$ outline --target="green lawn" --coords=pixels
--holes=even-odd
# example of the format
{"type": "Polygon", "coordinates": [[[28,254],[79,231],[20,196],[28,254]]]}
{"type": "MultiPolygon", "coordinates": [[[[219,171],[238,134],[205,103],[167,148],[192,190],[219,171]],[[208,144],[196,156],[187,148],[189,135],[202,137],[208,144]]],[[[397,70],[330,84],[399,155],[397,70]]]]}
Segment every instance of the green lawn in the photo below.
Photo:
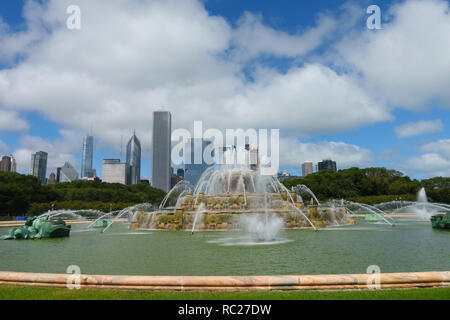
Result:
{"type": "Polygon", "coordinates": [[[109,290],[96,289],[82,290],[73,290],[58,288],[32,287],[0,286],[0,300],[13,300],[17,299],[32,300],[126,300],[226,300],[233,300],[237,299],[246,300],[322,300],[320,299],[335,300],[359,299],[366,300],[377,299],[381,300],[424,299],[450,299],[450,288],[434,288],[412,289],[385,290],[373,291],[366,290],[354,291],[268,291],[246,292],[175,292],[135,291],[109,290]]]}

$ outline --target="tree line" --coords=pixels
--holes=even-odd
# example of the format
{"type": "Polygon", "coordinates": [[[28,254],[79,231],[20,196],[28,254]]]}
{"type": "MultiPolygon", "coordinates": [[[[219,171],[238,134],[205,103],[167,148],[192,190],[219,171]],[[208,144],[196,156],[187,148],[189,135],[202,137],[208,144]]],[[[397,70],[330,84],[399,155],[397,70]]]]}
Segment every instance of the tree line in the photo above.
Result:
{"type": "MultiPolygon", "coordinates": [[[[71,209],[75,210],[92,209],[106,212],[120,210],[129,206],[141,203],[151,203],[158,206],[167,193],[143,183],[127,186],[120,184],[110,184],[99,181],[84,181],[80,180],[69,183],[61,183],[53,185],[42,185],[38,179],[32,176],[5,172],[0,172],[0,217],[30,216],[40,214],[51,209],[71,209]]],[[[290,189],[294,185],[303,184],[309,187],[322,202],[331,199],[343,199],[371,204],[395,200],[415,200],[417,192],[423,187],[426,189],[429,201],[444,203],[450,203],[450,178],[439,177],[420,181],[404,176],[401,172],[384,168],[369,168],[365,169],[352,168],[335,172],[327,170],[312,174],[306,177],[282,182],[290,189]]],[[[304,199],[308,201],[308,194],[303,194],[304,199]]]]}
{"type": "Polygon", "coordinates": [[[51,185],[42,185],[36,177],[14,173],[4,172],[0,172],[0,216],[28,216],[40,214],[49,210],[53,207],[55,209],[71,209],[75,210],[88,209],[93,209],[108,212],[111,210],[120,210],[134,204],[145,203],[160,204],[166,193],[162,190],[156,189],[147,184],[143,183],[127,186],[120,184],[113,184],[103,183],[99,180],[93,181],[87,181],[79,180],[68,183],[62,183],[51,185]]]}
{"type": "Polygon", "coordinates": [[[330,199],[343,199],[371,204],[395,200],[416,200],[416,194],[423,186],[426,190],[429,201],[444,203],[450,203],[450,178],[438,177],[419,181],[411,178],[396,170],[389,170],[385,168],[369,168],[363,169],[355,168],[351,168],[335,172],[328,170],[314,173],[302,178],[284,181],[285,186],[289,188],[296,185],[301,184],[308,186],[320,200],[324,201],[330,199]]]}

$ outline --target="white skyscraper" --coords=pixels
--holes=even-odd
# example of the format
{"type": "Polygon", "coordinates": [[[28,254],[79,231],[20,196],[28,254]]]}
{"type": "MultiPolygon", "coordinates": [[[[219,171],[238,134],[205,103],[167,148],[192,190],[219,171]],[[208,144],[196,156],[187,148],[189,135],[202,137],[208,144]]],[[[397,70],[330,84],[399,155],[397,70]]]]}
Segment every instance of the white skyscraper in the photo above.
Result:
{"type": "Polygon", "coordinates": [[[309,161],[305,161],[302,165],[302,176],[305,177],[308,175],[313,173],[313,162],[309,161]]]}

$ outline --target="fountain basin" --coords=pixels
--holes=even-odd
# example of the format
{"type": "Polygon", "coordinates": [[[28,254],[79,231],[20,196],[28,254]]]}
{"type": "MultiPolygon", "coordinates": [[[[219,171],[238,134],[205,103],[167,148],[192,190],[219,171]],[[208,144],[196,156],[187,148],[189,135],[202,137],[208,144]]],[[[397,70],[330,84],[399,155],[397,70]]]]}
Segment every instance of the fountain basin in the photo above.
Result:
{"type": "MultiPolygon", "coordinates": [[[[340,274],[336,275],[303,275],[297,276],[293,275],[279,276],[151,276],[122,276],[100,275],[80,275],[80,287],[92,289],[156,290],[187,291],[232,291],[255,290],[334,290],[367,289],[372,285],[372,274],[340,274]]],[[[380,274],[379,281],[380,289],[395,288],[436,287],[450,287],[450,271],[436,272],[396,273],[380,274]]],[[[73,275],[6,272],[0,272],[0,284],[7,285],[65,287],[72,282],[73,275]]]]}

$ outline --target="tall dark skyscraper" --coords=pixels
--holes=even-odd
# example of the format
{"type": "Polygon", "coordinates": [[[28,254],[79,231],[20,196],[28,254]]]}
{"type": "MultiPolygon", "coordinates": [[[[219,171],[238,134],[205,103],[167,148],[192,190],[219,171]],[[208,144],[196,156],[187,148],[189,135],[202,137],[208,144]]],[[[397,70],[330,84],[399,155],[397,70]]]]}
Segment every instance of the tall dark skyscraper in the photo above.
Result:
{"type": "Polygon", "coordinates": [[[46,176],[47,164],[48,155],[46,152],[40,151],[31,155],[31,161],[30,174],[36,177],[40,180],[42,184],[45,184],[46,180],[46,176]]]}
{"type": "Polygon", "coordinates": [[[171,161],[171,113],[166,111],[156,111],[153,115],[153,134],[152,141],[153,139],[152,162],[152,186],[166,191],[170,191],[171,177],[170,167],[171,161]]]}
{"type": "Polygon", "coordinates": [[[327,159],[320,162],[318,164],[318,171],[331,170],[335,172],[337,171],[337,167],[336,162],[331,160],[332,159],[327,159]]]}
{"type": "Polygon", "coordinates": [[[134,133],[127,145],[126,161],[128,169],[127,180],[127,184],[137,184],[140,182],[141,164],[141,145],[139,140],[134,133]]]}
{"type": "Polygon", "coordinates": [[[94,137],[89,135],[84,137],[83,136],[82,157],[81,169],[81,173],[80,175],[81,179],[86,178],[91,178],[95,176],[96,174],[95,170],[93,168],[93,157],[94,141],[94,137]]]}

